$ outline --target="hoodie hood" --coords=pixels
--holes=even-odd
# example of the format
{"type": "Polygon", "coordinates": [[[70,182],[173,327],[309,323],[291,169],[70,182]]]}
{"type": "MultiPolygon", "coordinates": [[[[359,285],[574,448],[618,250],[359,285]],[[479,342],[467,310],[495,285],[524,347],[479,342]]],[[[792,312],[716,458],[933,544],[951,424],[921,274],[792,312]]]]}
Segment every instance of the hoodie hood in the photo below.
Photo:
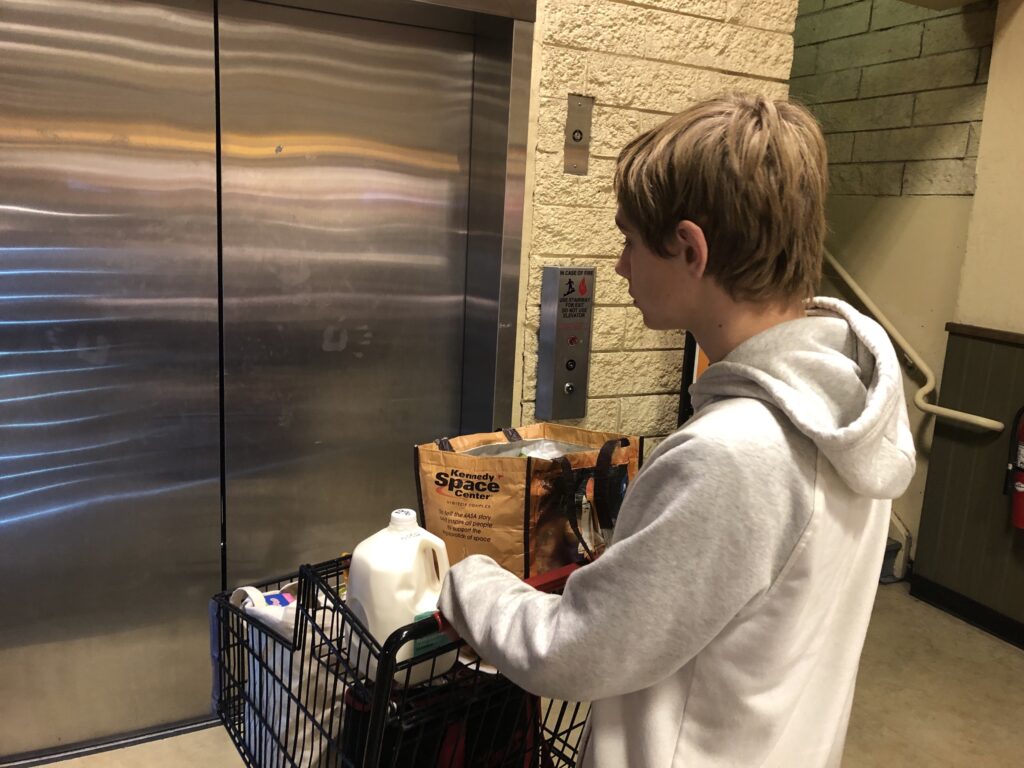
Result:
{"type": "Polygon", "coordinates": [[[887,333],[875,322],[839,299],[819,297],[807,303],[807,317],[777,325],[743,342],[719,362],[712,365],[691,388],[692,403],[697,412],[710,403],[728,397],[758,398],[780,409],[799,431],[812,440],[848,485],[859,494],[879,499],[895,499],[905,491],[915,470],[916,451],[910,431],[903,392],[902,373],[887,333]]]}

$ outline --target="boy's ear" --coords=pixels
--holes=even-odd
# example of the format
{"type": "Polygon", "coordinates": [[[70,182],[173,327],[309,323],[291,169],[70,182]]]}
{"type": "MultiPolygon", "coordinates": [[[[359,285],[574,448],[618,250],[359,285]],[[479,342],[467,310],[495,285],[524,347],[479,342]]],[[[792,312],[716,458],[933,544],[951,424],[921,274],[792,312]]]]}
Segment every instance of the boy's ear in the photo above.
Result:
{"type": "Polygon", "coordinates": [[[691,220],[681,220],[672,236],[671,250],[674,256],[684,260],[686,270],[695,278],[700,279],[706,270],[708,254],[707,243],[702,228],[691,220]]]}

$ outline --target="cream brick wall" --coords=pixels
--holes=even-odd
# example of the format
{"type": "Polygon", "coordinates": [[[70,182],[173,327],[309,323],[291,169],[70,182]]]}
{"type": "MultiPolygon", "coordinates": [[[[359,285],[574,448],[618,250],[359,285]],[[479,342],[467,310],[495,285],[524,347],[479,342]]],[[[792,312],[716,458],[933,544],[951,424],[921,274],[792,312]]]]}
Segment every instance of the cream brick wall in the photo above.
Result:
{"type": "Polygon", "coordinates": [[[793,50],[792,32],[797,11],[796,0],[539,0],[534,50],[534,79],[531,172],[528,183],[521,321],[522,368],[518,378],[522,423],[534,421],[541,270],[544,265],[596,266],[595,321],[587,417],[571,423],[589,428],[635,433],[656,438],[674,430],[677,418],[683,342],[682,332],[654,332],[643,327],[639,311],[632,307],[626,284],[613,270],[622,240],[614,225],[615,201],[612,183],[616,154],[629,139],[697,100],[728,90],[743,89],[782,99],[787,95],[793,50]],[[564,129],[569,92],[595,97],[589,175],[582,177],[562,173],[564,129]]]}
{"type": "Polygon", "coordinates": [[[972,195],[975,187],[975,169],[995,18],[995,0],[938,12],[897,0],[801,0],[794,34],[796,45],[791,83],[791,96],[808,104],[822,122],[829,146],[832,194],[841,195],[897,196],[902,195],[972,195]]]}

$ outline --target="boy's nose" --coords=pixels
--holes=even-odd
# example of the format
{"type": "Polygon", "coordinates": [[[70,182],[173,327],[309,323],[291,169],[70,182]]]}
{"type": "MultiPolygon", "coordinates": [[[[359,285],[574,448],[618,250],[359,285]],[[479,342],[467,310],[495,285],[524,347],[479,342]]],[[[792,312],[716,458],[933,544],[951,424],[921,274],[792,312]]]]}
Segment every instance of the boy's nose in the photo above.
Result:
{"type": "Polygon", "coordinates": [[[628,280],[630,275],[629,274],[628,261],[623,253],[618,259],[615,265],[615,272],[622,277],[628,280]]]}

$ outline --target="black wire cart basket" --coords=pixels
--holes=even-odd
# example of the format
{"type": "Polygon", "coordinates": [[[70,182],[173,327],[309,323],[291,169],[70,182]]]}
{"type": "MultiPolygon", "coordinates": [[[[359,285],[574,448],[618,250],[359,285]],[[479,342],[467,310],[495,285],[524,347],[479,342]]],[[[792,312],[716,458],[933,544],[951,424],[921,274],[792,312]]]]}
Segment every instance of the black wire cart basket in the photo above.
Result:
{"type": "MultiPolygon", "coordinates": [[[[348,556],[313,566],[303,566],[298,573],[257,586],[262,591],[278,590],[298,581],[294,629],[287,637],[231,601],[229,591],[216,595],[211,602],[211,653],[213,657],[213,706],[246,764],[255,768],[416,767],[459,768],[558,768],[575,766],[589,707],[585,704],[541,699],[525,692],[480,661],[462,641],[451,641],[439,632],[442,620],[436,613],[397,630],[379,645],[345,603],[348,556]]],[[[560,590],[572,566],[543,576],[531,583],[547,592],[560,590]]]]}

